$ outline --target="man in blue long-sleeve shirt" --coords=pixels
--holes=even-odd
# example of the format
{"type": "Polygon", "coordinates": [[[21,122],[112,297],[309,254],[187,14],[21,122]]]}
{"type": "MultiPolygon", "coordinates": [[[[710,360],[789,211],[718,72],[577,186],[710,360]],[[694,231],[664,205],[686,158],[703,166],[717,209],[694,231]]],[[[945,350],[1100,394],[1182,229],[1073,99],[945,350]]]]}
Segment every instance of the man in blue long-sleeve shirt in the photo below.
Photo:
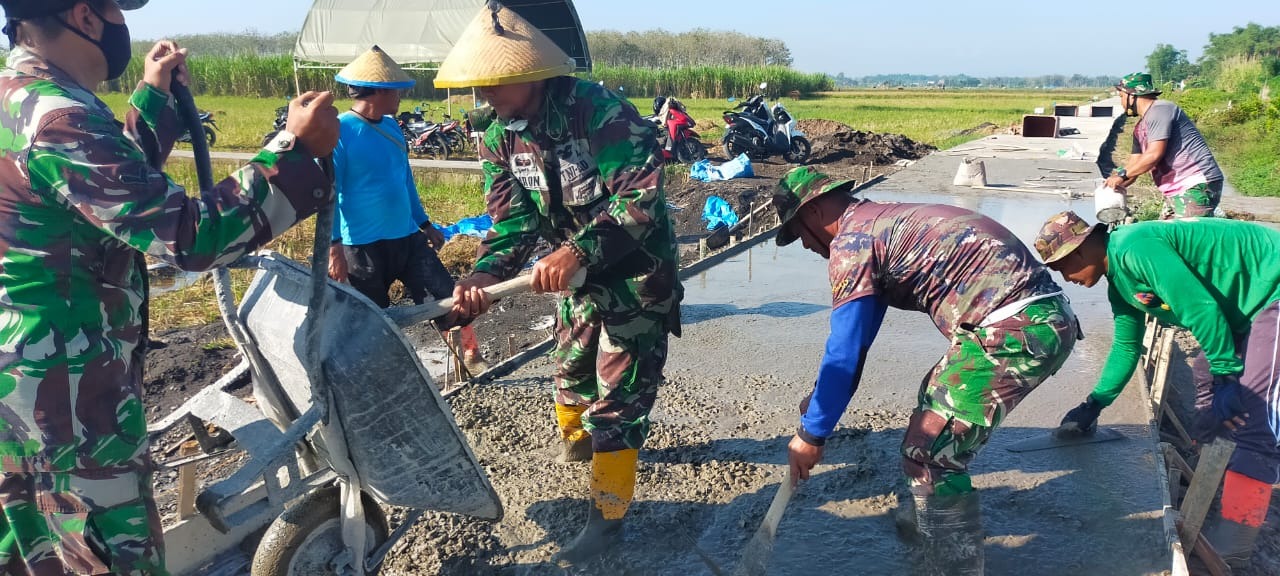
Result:
{"type": "Polygon", "coordinates": [[[823,446],[857,390],[866,357],[888,307],[925,312],[951,341],[951,348],[925,378],[902,445],[903,467],[912,498],[904,500],[899,515],[903,529],[916,531],[926,546],[927,574],[982,574],[983,562],[980,508],[966,467],[1003,419],[1028,393],[1063,366],[1078,336],[1078,325],[1065,297],[1042,265],[1011,232],[993,220],[961,208],[934,204],[882,204],[857,199],[848,192],[853,183],[800,167],[783,177],[772,200],[782,223],[777,240],[782,247],[799,239],[805,247],[828,259],[833,303],[831,330],[813,393],[802,403],[801,423],[788,448],[793,479],[805,479],[822,457],[823,446]]]}
{"type": "MultiPolygon", "coordinates": [[[[416,82],[376,45],[341,71],[335,80],[348,86],[350,96],[356,100],[350,112],[340,115],[340,139],[333,155],[337,198],[330,252],[330,277],[348,283],[382,308],[390,306],[389,288],[399,279],[414,304],[451,297],[455,282],[434,251],[445,243],[442,233],[434,227],[423,207],[409,163],[407,144],[394,116],[400,106],[400,91],[412,87],[416,82]]],[[[474,375],[487,370],[472,328],[462,327],[463,360],[468,372],[474,375]]]]}

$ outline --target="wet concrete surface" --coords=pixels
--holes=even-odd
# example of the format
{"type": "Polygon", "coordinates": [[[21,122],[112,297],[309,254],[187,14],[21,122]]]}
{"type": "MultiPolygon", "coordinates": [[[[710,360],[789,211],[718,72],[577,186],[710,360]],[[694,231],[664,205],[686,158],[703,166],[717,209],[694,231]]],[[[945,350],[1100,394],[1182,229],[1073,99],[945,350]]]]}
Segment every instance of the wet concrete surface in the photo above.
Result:
{"type": "MultiPolygon", "coordinates": [[[[709,574],[734,568],[784,474],[786,446],[798,422],[797,402],[810,390],[828,330],[829,292],[825,261],[797,246],[779,249],[769,241],[686,281],[684,338],[672,340],[666,382],[653,413],[654,430],[642,456],[637,501],[631,510],[626,548],[573,574],[709,574]]],[[[1168,569],[1151,444],[1139,389],[1129,389],[1101,419],[1130,437],[1126,441],[1023,454],[1005,451],[1006,444],[1045,433],[1090,391],[1110,345],[1110,317],[1102,285],[1090,290],[1066,287],[1087,335],[1064,368],[1019,406],[973,465],[976,486],[982,491],[989,574],[1149,574],[1168,569]]],[[[901,481],[898,448],[921,380],[948,344],[924,314],[890,311],[868,361],[861,387],[811,480],[801,487],[782,522],[769,573],[912,574],[915,550],[896,539],[889,514],[896,503],[895,488],[901,481]]],[[[575,534],[585,513],[589,465],[556,464],[549,361],[539,360],[490,385],[466,390],[454,400],[454,411],[506,505],[507,517],[493,527],[485,550],[464,547],[466,574],[555,574],[548,557],[575,534]]],[[[893,179],[867,193],[873,199],[958,204],[998,218],[1029,244],[1046,216],[1069,207],[1085,212],[1091,202],[1031,194],[954,196],[901,192],[893,179]]],[[[459,567],[463,557],[442,553],[428,533],[391,563],[459,567]]]]}
{"type": "MultiPolygon", "coordinates": [[[[714,574],[733,570],[785,473],[787,445],[798,423],[798,402],[811,388],[828,331],[830,295],[825,261],[797,246],[779,250],[770,240],[685,281],[684,337],[672,340],[665,382],[653,413],[653,428],[641,457],[637,498],[629,514],[626,545],[593,565],[572,568],[572,574],[714,574]]],[[[1103,285],[1090,290],[1065,286],[1086,335],[1062,370],[1016,408],[971,467],[983,495],[988,574],[1157,574],[1169,569],[1151,437],[1141,389],[1129,388],[1100,420],[1129,436],[1124,441],[1021,454],[1006,451],[1008,443],[1046,434],[1091,390],[1111,344],[1111,319],[1103,285]]],[[[768,574],[914,574],[917,550],[897,540],[890,516],[901,480],[899,446],[922,379],[948,346],[925,314],[890,311],[870,355],[859,391],[827,447],[825,459],[795,496],[781,524],[768,574]]],[[[539,359],[490,384],[467,388],[451,400],[455,415],[504,502],[507,517],[493,525],[433,515],[414,529],[389,559],[388,573],[411,573],[425,569],[467,574],[556,574],[549,556],[576,535],[585,517],[589,464],[557,464],[550,360],[539,359]]],[[[985,139],[925,158],[866,191],[872,200],[947,203],[979,211],[1003,223],[1029,245],[1046,217],[1067,208],[1091,216],[1098,154],[1115,134],[1116,119],[1064,119],[1064,125],[1082,127],[1076,139],[985,139]],[[984,159],[990,189],[957,188],[950,184],[963,157],[972,153],[984,159]],[[1057,155],[1059,149],[1085,152],[1070,160],[1057,155]],[[1001,191],[1001,187],[1034,188],[1035,192],[1001,191]]]]}

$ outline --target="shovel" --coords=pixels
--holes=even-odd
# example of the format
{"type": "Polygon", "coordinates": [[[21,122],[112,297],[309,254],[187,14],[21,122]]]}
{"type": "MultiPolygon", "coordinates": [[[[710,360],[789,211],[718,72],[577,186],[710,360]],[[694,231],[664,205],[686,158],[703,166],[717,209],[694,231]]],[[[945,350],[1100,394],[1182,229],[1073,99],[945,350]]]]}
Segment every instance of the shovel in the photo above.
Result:
{"type": "Polygon", "coordinates": [[[748,544],[742,560],[733,573],[733,576],[763,576],[765,572],[774,547],[778,526],[794,491],[791,473],[789,466],[787,472],[761,524],[748,544]]]}
{"type": "MultiPolygon", "coordinates": [[[[386,314],[399,326],[406,326],[447,315],[451,311],[454,301],[453,297],[409,307],[399,307],[387,309],[386,314]]],[[[494,301],[531,291],[532,275],[523,275],[483,289],[494,301]]],[[[570,288],[578,288],[584,284],[586,276],[586,269],[580,269],[569,281],[570,288]]]]}

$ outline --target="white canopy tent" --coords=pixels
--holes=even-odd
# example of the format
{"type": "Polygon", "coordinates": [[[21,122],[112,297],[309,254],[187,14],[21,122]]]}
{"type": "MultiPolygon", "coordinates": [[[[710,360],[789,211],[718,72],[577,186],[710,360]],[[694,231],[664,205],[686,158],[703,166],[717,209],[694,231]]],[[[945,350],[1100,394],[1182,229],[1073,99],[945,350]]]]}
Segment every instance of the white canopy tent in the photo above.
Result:
{"type": "MultiPolygon", "coordinates": [[[[306,68],[339,69],[376,44],[406,69],[433,70],[442,62],[479,9],[486,4],[486,0],[316,0],[308,14],[294,50],[295,86],[301,92],[298,70],[306,68]]],[[[514,10],[550,37],[577,62],[579,71],[591,71],[591,61],[583,29],[571,0],[509,0],[502,3],[506,8],[514,10]]]]}

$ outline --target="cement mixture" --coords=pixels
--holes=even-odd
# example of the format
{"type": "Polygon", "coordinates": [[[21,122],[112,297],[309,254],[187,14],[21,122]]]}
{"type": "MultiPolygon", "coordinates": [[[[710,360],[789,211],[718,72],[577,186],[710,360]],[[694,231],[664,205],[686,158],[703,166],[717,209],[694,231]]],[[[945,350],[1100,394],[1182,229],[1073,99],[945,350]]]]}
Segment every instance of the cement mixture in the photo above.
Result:
{"type": "MultiPolygon", "coordinates": [[[[589,464],[557,464],[550,361],[539,359],[492,383],[465,388],[451,400],[454,415],[504,502],[506,517],[492,524],[448,514],[428,513],[388,556],[383,574],[714,574],[733,570],[783,476],[786,447],[798,419],[797,401],[810,389],[826,336],[829,296],[824,261],[797,247],[778,250],[770,242],[753,248],[685,282],[684,338],[674,340],[649,440],[641,454],[637,499],[630,512],[626,547],[592,565],[565,571],[550,564],[550,556],[577,533],[587,511],[589,464]]],[[[1110,345],[1110,317],[1104,289],[1066,288],[1087,335],[1065,367],[1016,409],[972,467],[983,496],[988,574],[1160,574],[1169,568],[1142,392],[1132,386],[1102,417],[1102,423],[1126,433],[1127,441],[1024,454],[1006,452],[1006,444],[1045,433],[1090,391],[1110,345]]],[[[769,574],[911,574],[914,549],[897,541],[889,515],[900,479],[898,448],[921,379],[948,344],[924,315],[891,311],[868,361],[862,386],[827,449],[825,461],[797,493],[781,525],[769,574]]],[[[935,153],[867,192],[873,200],[949,202],[999,219],[1028,244],[1047,215],[1068,208],[1087,213],[1092,203],[1057,194],[1018,194],[954,189],[949,184],[959,158],[935,153]]],[[[707,195],[718,194],[736,204],[749,196],[762,200],[787,166],[764,161],[756,166],[761,177],[704,187],[687,182],[668,182],[668,199],[677,209],[684,260],[697,243],[696,218],[707,195]]],[[[552,298],[531,295],[510,299],[476,327],[492,361],[507,347],[506,334],[516,334],[521,348],[544,338],[552,298]]],[[[1071,190],[1091,186],[1087,163],[1044,160],[1034,165],[988,160],[992,183],[1014,185],[1055,170],[1068,170],[1071,190]]],[[[168,371],[165,385],[148,388],[148,405],[169,408],[178,396],[176,372],[168,371]]],[[[847,160],[821,166],[823,170],[863,179],[866,167],[847,160]]],[[[436,338],[425,328],[407,334],[420,347],[436,338]]],[[[193,374],[187,395],[208,382],[193,374]]],[[[173,356],[199,345],[198,340],[172,349],[173,356]]],[[[403,510],[390,510],[393,526],[403,517],[403,510]]],[[[822,126],[828,135],[840,133],[842,126],[822,126]]]]}
{"type": "MultiPolygon", "coordinates": [[[[642,455],[637,501],[631,511],[626,549],[574,574],[711,574],[732,569],[768,505],[785,467],[785,448],[797,420],[797,402],[810,387],[826,335],[827,293],[824,261],[797,248],[778,249],[766,243],[686,282],[685,338],[673,340],[666,382],[654,413],[654,430],[642,455]]],[[[1133,440],[1091,447],[1018,455],[1003,450],[1004,444],[1046,432],[1091,386],[1109,344],[1104,291],[1069,291],[1090,335],[1065,368],[1020,406],[975,465],[975,479],[984,494],[989,574],[1018,573],[1034,562],[1036,574],[1157,574],[1167,567],[1150,449],[1138,404],[1140,392],[1132,389],[1103,420],[1127,433],[1133,440]]],[[[801,488],[782,523],[769,574],[799,574],[822,568],[836,574],[910,574],[914,550],[896,540],[888,513],[897,502],[893,492],[900,480],[898,448],[919,380],[947,345],[923,315],[891,312],[868,362],[862,386],[814,477],[801,488]]],[[[454,412],[507,506],[507,518],[493,526],[453,519],[444,525],[420,524],[389,560],[388,573],[555,574],[549,555],[574,536],[585,515],[589,466],[556,464],[549,361],[537,361],[490,385],[469,388],[453,399],[454,412]]],[[[1019,211],[1019,221],[1053,213],[1056,203],[1036,200],[982,200],[980,208],[1019,211]]],[[[909,197],[913,200],[950,201],[945,197],[909,197]]]]}

